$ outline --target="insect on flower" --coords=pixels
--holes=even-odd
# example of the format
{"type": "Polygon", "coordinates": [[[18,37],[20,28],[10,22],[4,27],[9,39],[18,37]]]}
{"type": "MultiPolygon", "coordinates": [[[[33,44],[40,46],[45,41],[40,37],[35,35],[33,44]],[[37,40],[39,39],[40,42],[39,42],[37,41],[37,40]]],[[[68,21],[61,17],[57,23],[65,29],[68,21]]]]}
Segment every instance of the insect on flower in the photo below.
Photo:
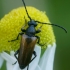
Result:
{"type": "MultiPolygon", "coordinates": [[[[54,24],[46,23],[34,20],[29,16],[26,6],[24,0],[21,1],[23,2],[25,9],[26,13],[30,21],[28,23],[28,27],[26,29],[22,28],[21,29],[21,33],[19,33],[16,39],[8,41],[8,42],[12,42],[18,40],[19,39],[19,35],[21,35],[20,48],[16,51],[14,55],[17,60],[19,64],[19,66],[22,70],[23,69],[27,66],[27,70],[29,69],[29,64],[35,59],[37,55],[35,51],[34,50],[35,44],[37,43],[42,46],[42,45],[46,45],[44,44],[40,44],[40,37],[35,34],[42,32],[41,31],[41,27],[43,26],[40,26],[36,31],[35,27],[39,24],[37,23],[42,24],[51,25],[59,27],[65,30],[65,32],[67,32],[66,29],[58,25],[54,24]],[[34,56],[32,59],[32,55],[34,55],[34,56]],[[17,56],[18,53],[18,58],[17,56]]],[[[14,65],[16,63],[15,61],[14,65]]],[[[24,18],[25,18],[25,17],[24,16],[24,18]]],[[[26,19],[25,20],[26,22],[26,19]]]]}

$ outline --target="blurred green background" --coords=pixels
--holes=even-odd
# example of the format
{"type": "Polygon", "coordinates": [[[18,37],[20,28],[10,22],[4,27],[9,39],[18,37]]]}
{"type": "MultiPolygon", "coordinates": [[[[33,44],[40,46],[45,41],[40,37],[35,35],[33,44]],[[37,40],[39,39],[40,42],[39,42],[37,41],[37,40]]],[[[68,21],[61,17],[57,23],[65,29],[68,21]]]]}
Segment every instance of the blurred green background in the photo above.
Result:
{"type": "MultiPolygon", "coordinates": [[[[56,37],[57,42],[57,46],[55,55],[54,64],[54,70],[70,70],[70,48],[69,44],[70,40],[70,30],[69,32],[70,26],[69,28],[70,24],[70,0],[25,0],[26,5],[33,6],[43,11],[46,11],[49,18],[51,22],[62,26],[66,28],[68,32],[67,34],[61,29],[57,27],[52,27],[54,28],[54,32],[56,37]]],[[[0,0],[0,19],[6,14],[12,10],[13,9],[18,7],[23,6],[22,0],[0,0]]],[[[2,69],[0,70],[5,70],[2,66],[2,69]]]]}

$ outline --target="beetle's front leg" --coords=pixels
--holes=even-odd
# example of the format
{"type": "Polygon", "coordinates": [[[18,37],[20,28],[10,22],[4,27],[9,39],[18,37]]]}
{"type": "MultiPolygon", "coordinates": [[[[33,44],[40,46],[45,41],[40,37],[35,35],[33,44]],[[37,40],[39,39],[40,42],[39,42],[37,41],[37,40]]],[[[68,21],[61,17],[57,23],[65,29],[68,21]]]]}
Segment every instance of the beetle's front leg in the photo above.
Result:
{"type": "Polygon", "coordinates": [[[38,36],[34,36],[39,40],[37,42],[39,45],[40,41],[40,37],[38,36]]]}
{"type": "Polygon", "coordinates": [[[19,35],[25,34],[22,32],[20,33],[19,33],[16,39],[8,41],[8,42],[12,42],[18,40],[19,39],[19,35]]]}
{"type": "Polygon", "coordinates": [[[38,41],[37,43],[41,46],[44,46],[46,44],[40,44],[40,37],[38,36],[34,36],[37,37],[38,41]]]}
{"type": "Polygon", "coordinates": [[[39,28],[37,31],[36,29],[36,34],[41,32],[41,30],[39,28]]]}

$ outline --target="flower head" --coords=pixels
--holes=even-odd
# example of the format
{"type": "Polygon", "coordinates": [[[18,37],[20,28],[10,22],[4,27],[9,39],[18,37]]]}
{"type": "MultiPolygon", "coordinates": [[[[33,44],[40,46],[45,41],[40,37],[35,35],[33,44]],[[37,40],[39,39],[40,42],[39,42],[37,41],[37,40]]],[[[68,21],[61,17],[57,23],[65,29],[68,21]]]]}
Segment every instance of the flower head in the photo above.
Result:
{"type": "MultiPolygon", "coordinates": [[[[25,7],[21,7],[13,10],[8,14],[7,14],[1,19],[0,24],[0,34],[1,32],[0,37],[0,50],[2,58],[4,58],[7,62],[7,69],[9,70],[8,67],[9,64],[12,68],[11,69],[13,68],[13,70],[17,70],[18,66],[18,62],[16,65],[12,66],[12,64],[16,61],[15,57],[6,53],[7,52],[2,52],[3,51],[7,51],[11,52],[12,51],[16,51],[20,46],[20,38],[19,36],[19,40],[12,42],[7,42],[14,39],[15,39],[19,33],[20,31],[21,33],[21,29],[23,26],[25,29],[29,26],[28,25],[27,26],[28,21],[30,21],[28,17],[24,8],[25,7]],[[25,27],[24,27],[25,23],[26,25],[25,27]]],[[[41,24],[38,23],[37,28],[36,26],[36,30],[41,26],[42,26],[41,28],[41,32],[36,35],[39,36],[40,36],[40,42],[41,44],[45,44],[46,45],[39,47],[41,46],[36,45],[35,49],[34,50],[36,51],[37,55],[38,55],[34,61],[32,61],[32,63],[30,63],[31,68],[30,66],[29,69],[30,70],[48,70],[52,70],[54,54],[56,45],[55,43],[55,41],[56,43],[55,38],[52,27],[51,25],[41,24]],[[44,48],[46,50],[41,58],[40,57],[41,53],[43,51],[44,48]],[[51,69],[50,68],[50,66],[48,69],[48,66],[46,68],[46,64],[47,66],[48,64],[51,65],[51,69]],[[33,66],[32,68],[33,63],[35,65],[33,66]],[[42,51],[41,51],[41,47],[42,49],[42,51]],[[51,58],[52,56],[52,60],[51,58]]],[[[48,18],[45,13],[45,12],[40,11],[37,9],[33,7],[27,7],[28,12],[30,17],[34,20],[40,21],[41,22],[50,23],[49,19],[48,18]]],[[[14,53],[12,54],[14,55],[14,53]]]]}
{"type": "MultiPolygon", "coordinates": [[[[25,7],[22,7],[15,9],[8,14],[7,14],[1,19],[0,24],[0,34],[1,32],[0,37],[0,52],[3,51],[7,51],[5,50],[9,51],[13,50],[17,50],[18,47],[19,49],[20,42],[19,44],[20,39],[17,41],[13,42],[9,42],[7,41],[12,40],[16,38],[19,33],[20,31],[21,33],[21,28],[26,24],[28,24],[24,21],[26,20],[27,22],[30,21],[28,17],[24,8],[25,7]]],[[[45,43],[47,44],[44,46],[42,46],[42,48],[46,48],[48,46],[46,45],[53,44],[54,41],[55,43],[55,38],[53,33],[53,29],[52,29],[51,25],[47,25],[45,24],[41,25],[43,24],[37,24],[39,25],[35,28],[37,29],[42,25],[41,32],[37,35],[40,36],[40,40],[41,38],[40,43],[44,44],[45,43]]],[[[48,17],[46,16],[45,12],[40,11],[33,7],[27,7],[28,12],[31,18],[38,21],[43,22],[44,22],[48,23],[49,21],[48,17]]],[[[26,25],[25,29],[27,27],[26,25]]]]}

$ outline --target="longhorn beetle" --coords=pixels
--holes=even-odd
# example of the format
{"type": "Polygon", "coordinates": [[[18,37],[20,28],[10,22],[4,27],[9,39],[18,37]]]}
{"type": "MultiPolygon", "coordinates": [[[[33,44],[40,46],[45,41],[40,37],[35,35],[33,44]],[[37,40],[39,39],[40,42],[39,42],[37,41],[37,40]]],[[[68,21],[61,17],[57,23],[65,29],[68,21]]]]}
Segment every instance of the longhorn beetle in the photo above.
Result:
{"type": "MultiPolygon", "coordinates": [[[[16,51],[14,55],[17,60],[19,64],[19,66],[22,70],[23,69],[27,66],[27,70],[28,70],[29,66],[29,62],[30,63],[35,59],[37,55],[35,51],[34,50],[35,45],[37,42],[40,46],[42,44],[38,43],[40,42],[40,37],[38,36],[36,36],[36,34],[41,32],[40,28],[42,27],[40,27],[37,31],[35,28],[38,24],[39,23],[40,24],[44,24],[56,26],[61,28],[67,33],[66,29],[58,25],[54,24],[45,23],[38,21],[33,20],[29,15],[25,4],[24,0],[22,0],[23,4],[24,4],[25,10],[27,15],[30,20],[28,23],[28,28],[26,30],[23,28],[21,28],[21,30],[22,32],[18,34],[17,38],[13,40],[7,42],[12,42],[18,40],[19,39],[19,35],[21,35],[21,37],[20,48],[16,51]],[[32,58],[31,58],[33,53],[34,57],[32,58]],[[16,56],[18,53],[18,57],[16,56]],[[24,35],[24,33],[25,33],[25,34],[24,35]]],[[[15,61],[15,63],[16,63],[16,62],[15,61]]]]}

